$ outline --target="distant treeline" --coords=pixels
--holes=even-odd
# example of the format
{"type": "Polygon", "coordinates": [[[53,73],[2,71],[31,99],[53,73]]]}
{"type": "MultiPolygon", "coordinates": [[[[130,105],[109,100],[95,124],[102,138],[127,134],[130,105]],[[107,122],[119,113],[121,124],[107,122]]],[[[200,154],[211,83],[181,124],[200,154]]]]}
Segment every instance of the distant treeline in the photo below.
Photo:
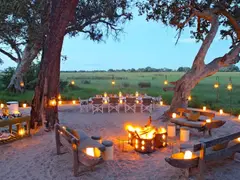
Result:
{"type": "MultiPolygon", "coordinates": [[[[147,68],[142,68],[134,69],[136,68],[126,69],[118,69],[100,70],[90,70],[92,71],[86,70],[82,70],[76,71],[78,70],[72,71],[60,71],[63,72],[95,72],[186,72],[190,70],[192,68],[188,67],[179,67],[179,68],[175,70],[176,69],[164,68],[159,68],[145,67],[147,68]]],[[[231,66],[223,68],[218,72],[240,72],[240,71],[239,67],[235,65],[231,65],[231,66]]]]}

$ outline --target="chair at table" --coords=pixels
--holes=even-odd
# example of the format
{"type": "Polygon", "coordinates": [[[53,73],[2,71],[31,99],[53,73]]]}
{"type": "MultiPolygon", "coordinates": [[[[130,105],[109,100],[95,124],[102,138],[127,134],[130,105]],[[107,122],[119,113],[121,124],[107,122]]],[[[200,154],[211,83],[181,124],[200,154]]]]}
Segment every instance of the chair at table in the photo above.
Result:
{"type": "Polygon", "coordinates": [[[103,98],[92,98],[92,111],[93,115],[95,112],[99,112],[103,113],[103,98]]]}
{"type": "Polygon", "coordinates": [[[108,108],[108,112],[109,114],[112,110],[116,110],[119,114],[119,108],[120,110],[119,103],[119,98],[117,97],[110,97],[109,99],[108,108]]]}
{"type": "Polygon", "coordinates": [[[79,97],[80,111],[81,112],[89,112],[89,107],[88,100],[81,100],[79,97]]]}
{"type": "Polygon", "coordinates": [[[152,98],[144,98],[142,99],[141,108],[141,113],[145,112],[143,111],[148,111],[150,114],[152,112],[153,108],[152,98]]]}
{"type": "Polygon", "coordinates": [[[135,113],[136,111],[136,98],[127,97],[124,105],[125,111],[125,113],[129,111],[131,111],[135,113]]]}

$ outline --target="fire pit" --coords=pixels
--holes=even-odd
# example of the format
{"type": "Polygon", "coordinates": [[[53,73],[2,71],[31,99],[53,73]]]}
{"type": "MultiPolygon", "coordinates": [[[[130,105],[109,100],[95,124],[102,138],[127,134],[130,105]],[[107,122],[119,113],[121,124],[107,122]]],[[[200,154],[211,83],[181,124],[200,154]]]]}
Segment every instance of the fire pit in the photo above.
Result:
{"type": "Polygon", "coordinates": [[[153,126],[147,126],[142,128],[140,127],[134,127],[130,125],[129,124],[126,128],[128,132],[128,143],[133,146],[136,151],[142,153],[151,153],[155,151],[157,147],[158,148],[165,147],[167,144],[167,133],[165,129],[166,128],[160,128],[158,129],[153,126]]]}

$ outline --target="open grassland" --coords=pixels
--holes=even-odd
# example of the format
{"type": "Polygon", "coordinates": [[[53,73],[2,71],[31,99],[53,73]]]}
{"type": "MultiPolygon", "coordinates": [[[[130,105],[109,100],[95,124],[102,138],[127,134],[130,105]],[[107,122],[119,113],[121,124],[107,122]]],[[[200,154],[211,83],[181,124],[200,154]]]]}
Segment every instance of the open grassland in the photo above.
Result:
{"type": "MultiPolygon", "coordinates": [[[[180,78],[184,74],[177,72],[159,73],[145,72],[147,73],[139,72],[86,72],[82,73],[79,72],[75,73],[61,73],[61,79],[70,83],[72,80],[76,83],[74,88],[64,87],[61,93],[63,98],[67,100],[74,99],[81,97],[82,99],[90,97],[96,94],[101,94],[105,92],[112,93],[116,93],[120,91],[124,93],[134,93],[136,90],[140,93],[146,93],[153,96],[162,96],[166,104],[170,104],[173,93],[171,92],[165,92],[161,89],[164,87],[165,74],[167,77],[168,81],[175,81],[180,78]],[[151,83],[151,88],[140,88],[137,84],[141,82],[146,82],[151,83]],[[112,80],[112,76],[114,76],[115,82],[115,86],[112,86],[111,82],[112,80]]],[[[196,107],[201,107],[202,105],[206,105],[214,109],[217,109],[221,107],[226,108],[224,109],[230,108],[230,96],[231,98],[231,106],[235,109],[240,108],[240,73],[232,72],[220,72],[215,75],[207,78],[200,82],[193,90],[191,94],[192,96],[192,100],[189,106],[196,107]],[[219,102],[216,102],[216,97],[217,91],[213,87],[218,75],[220,86],[218,90],[219,92],[219,102]],[[229,81],[229,76],[232,79],[233,89],[231,93],[228,92],[226,88],[229,81]]],[[[16,94],[8,93],[4,91],[0,93],[0,100],[4,102],[10,100],[17,100],[21,102],[26,102],[30,103],[33,95],[33,91],[27,91],[23,94],[16,94]]]]}

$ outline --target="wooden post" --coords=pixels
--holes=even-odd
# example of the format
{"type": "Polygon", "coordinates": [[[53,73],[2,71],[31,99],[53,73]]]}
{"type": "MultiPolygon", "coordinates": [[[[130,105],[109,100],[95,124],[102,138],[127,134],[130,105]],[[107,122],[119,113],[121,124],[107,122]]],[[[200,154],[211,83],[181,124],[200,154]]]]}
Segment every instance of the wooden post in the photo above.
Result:
{"type": "Polygon", "coordinates": [[[56,143],[57,155],[61,154],[60,153],[60,136],[58,131],[59,129],[59,125],[57,124],[55,124],[55,139],[56,143]]]}
{"type": "Polygon", "coordinates": [[[73,157],[73,171],[75,178],[78,174],[79,161],[78,158],[78,147],[77,143],[73,137],[72,141],[72,145],[73,157]]]}
{"type": "Polygon", "coordinates": [[[205,158],[206,148],[205,143],[201,143],[200,155],[199,160],[199,175],[198,180],[204,180],[204,170],[206,165],[205,162],[205,158]]]}

